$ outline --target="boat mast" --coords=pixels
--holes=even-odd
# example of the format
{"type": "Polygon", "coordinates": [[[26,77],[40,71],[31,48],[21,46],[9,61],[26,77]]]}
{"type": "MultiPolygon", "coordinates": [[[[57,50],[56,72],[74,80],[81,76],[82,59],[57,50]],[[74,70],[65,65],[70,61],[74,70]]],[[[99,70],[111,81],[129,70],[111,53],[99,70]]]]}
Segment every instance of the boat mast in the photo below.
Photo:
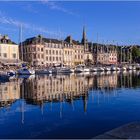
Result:
{"type": "Polygon", "coordinates": [[[122,65],[122,45],[121,48],[121,62],[120,62],[122,65]]]}
{"type": "MultiPolygon", "coordinates": [[[[25,84],[23,79],[22,88],[22,97],[21,95],[22,99],[22,110],[21,108],[22,114],[22,124],[24,124],[24,84],[25,84]]],[[[21,23],[20,30],[20,40],[21,50],[22,60],[23,62],[23,52],[22,39],[22,25],[21,23]]]]}
{"type": "Polygon", "coordinates": [[[97,35],[97,39],[96,52],[96,67],[98,63],[98,32],[97,35]]]}
{"type": "Polygon", "coordinates": [[[20,26],[20,41],[21,53],[22,57],[21,55],[22,62],[23,60],[23,51],[22,38],[22,23],[20,26]]]}

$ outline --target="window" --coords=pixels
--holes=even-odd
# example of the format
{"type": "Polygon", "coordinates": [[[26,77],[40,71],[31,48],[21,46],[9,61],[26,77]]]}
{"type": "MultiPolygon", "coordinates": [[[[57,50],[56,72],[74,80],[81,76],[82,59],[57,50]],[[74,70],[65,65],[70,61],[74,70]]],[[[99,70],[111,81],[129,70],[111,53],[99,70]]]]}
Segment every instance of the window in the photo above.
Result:
{"type": "Polygon", "coordinates": [[[44,58],[44,55],[42,53],[41,57],[44,58]]]}
{"type": "Polygon", "coordinates": [[[14,58],[16,58],[16,54],[14,52],[13,57],[14,58]]]}
{"type": "Polygon", "coordinates": [[[48,61],[48,57],[46,57],[47,62],[48,61]]]}
{"type": "Polygon", "coordinates": [[[46,54],[48,54],[48,50],[46,50],[46,54]]]}
{"type": "Polygon", "coordinates": [[[55,54],[55,51],[53,49],[53,54],[55,54]]]}
{"type": "Polygon", "coordinates": [[[40,51],[40,48],[38,48],[38,51],[40,51]]]}
{"type": "Polygon", "coordinates": [[[7,53],[5,53],[3,54],[6,59],[7,57],[7,53]]]}
{"type": "Polygon", "coordinates": [[[36,59],[36,54],[34,54],[34,59],[36,59]]]}
{"type": "Polygon", "coordinates": [[[51,50],[49,50],[50,55],[51,54],[51,50]]]}
{"type": "Polygon", "coordinates": [[[43,48],[41,48],[42,53],[43,52],[43,48]]]}
{"type": "Polygon", "coordinates": [[[38,58],[40,58],[40,54],[38,54],[38,58]]]}

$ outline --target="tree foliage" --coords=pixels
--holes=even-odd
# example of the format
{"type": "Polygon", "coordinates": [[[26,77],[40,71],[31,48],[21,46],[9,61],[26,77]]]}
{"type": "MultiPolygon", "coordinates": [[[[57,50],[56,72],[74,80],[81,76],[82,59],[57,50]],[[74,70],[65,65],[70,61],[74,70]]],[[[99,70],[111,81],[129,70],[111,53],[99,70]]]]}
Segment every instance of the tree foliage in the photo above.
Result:
{"type": "Polygon", "coordinates": [[[132,50],[132,57],[134,61],[138,61],[140,58],[140,48],[136,47],[133,47],[132,50]]]}

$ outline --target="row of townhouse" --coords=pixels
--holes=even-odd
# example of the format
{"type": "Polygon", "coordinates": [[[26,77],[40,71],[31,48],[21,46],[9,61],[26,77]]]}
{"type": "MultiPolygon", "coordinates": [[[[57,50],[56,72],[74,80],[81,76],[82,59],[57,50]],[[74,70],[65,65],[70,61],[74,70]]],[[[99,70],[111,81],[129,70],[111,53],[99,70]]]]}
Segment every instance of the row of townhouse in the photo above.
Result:
{"type": "Polygon", "coordinates": [[[70,39],[72,38],[70,36],[65,39],[67,40],[61,40],[45,38],[40,35],[39,35],[36,37],[30,38],[25,40],[21,45],[20,43],[19,55],[20,53],[20,58],[24,61],[28,62],[32,65],[36,66],[40,65],[51,66],[61,64],[70,65],[68,66],[73,66],[76,64],[83,64],[84,62],[84,46],[78,42],[73,40],[72,39],[72,43],[68,42],[69,38],[70,39]]]}
{"type": "Polygon", "coordinates": [[[107,51],[107,46],[103,45],[99,45],[97,48],[97,45],[93,45],[93,43],[89,43],[86,37],[85,27],[83,30],[83,36],[81,42],[73,40],[71,36],[68,36],[65,40],[61,40],[43,37],[44,36],[39,35],[35,37],[29,38],[19,44],[19,45],[10,40],[8,36],[0,36],[0,62],[11,63],[9,62],[16,63],[20,60],[27,62],[32,65],[35,66],[52,66],[60,64],[62,64],[70,66],[74,66],[79,64],[83,64],[87,62],[91,62],[93,64],[117,64],[118,60],[118,53],[116,49],[112,46],[111,45],[107,51]]]}

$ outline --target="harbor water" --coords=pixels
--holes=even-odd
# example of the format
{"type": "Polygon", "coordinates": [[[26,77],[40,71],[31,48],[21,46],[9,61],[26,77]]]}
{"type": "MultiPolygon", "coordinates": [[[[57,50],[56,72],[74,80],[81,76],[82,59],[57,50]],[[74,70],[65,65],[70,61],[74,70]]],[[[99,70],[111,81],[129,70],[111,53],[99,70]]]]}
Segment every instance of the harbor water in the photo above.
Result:
{"type": "Polygon", "coordinates": [[[140,71],[128,71],[130,72],[98,73],[86,73],[62,75],[35,75],[28,76],[12,77],[8,80],[0,81],[0,138],[68,138],[92,138],[105,132],[130,122],[140,121],[140,114],[139,110],[140,106],[140,71]]]}

